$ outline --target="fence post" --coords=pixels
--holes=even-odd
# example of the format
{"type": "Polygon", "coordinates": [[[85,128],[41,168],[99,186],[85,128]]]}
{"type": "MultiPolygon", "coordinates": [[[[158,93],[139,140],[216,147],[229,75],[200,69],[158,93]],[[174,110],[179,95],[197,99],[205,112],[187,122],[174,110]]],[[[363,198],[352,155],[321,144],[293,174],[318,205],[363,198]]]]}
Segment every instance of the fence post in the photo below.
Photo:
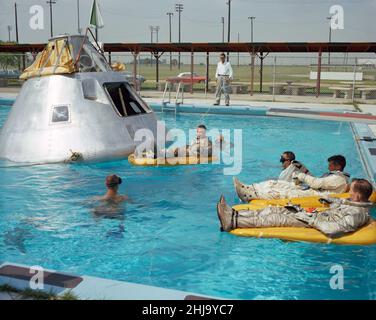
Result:
{"type": "Polygon", "coordinates": [[[132,52],[133,58],[133,80],[134,88],[137,92],[137,57],[139,53],[138,51],[134,51],[132,52]]]}
{"type": "Polygon", "coordinates": [[[207,93],[209,89],[209,52],[207,52],[206,55],[206,73],[205,90],[205,98],[207,98],[207,93]]]}
{"type": "Polygon", "coordinates": [[[260,52],[259,59],[260,57],[260,80],[259,87],[260,85],[259,92],[262,93],[263,89],[263,61],[264,59],[263,52],[260,52]]]}
{"type": "Polygon", "coordinates": [[[321,76],[321,72],[322,54],[322,49],[320,48],[318,55],[318,59],[317,74],[316,91],[316,98],[318,98],[320,94],[320,88],[321,76]]]}
{"type": "Polygon", "coordinates": [[[250,91],[250,95],[253,96],[254,88],[254,75],[255,59],[255,53],[253,49],[253,52],[251,54],[251,76],[250,91]]]}
{"type": "Polygon", "coordinates": [[[26,68],[26,54],[25,51],[22,55],[22,73],[26,68]]]}
{"type": "Polygon", "coordinates": [[[193,94],[193,80],[194,64],[194,52],[192,48],[191,51],[191,66],[190,83],[190,94],[193,94]]]}
{"type": "MultiPolygon", "coordinates": [[[[137,63],[137,69],[140,70],[140,54],[138,54],[137,63]]],[[[141,90],[142,84],[140,80],[139,83],[139,92],[137,93],[141,94],[141,90]]]]}
{"type": "Polygon", "coordinates": [[[356,76],[357,60],[357,58],[355,58],[354,68],[353,77],[352,92],[352,103],[356,102],[355,101],[355,90],[356,76]]]}
{"type": "Polygon", "coordinates": [[[274,103],[275,99],[275,93],[276,77],[276,61],[277,59],[275,55],[274,59],[273,72],[273,92],[272,90],[273,94],[272,100],[274,103]]]}

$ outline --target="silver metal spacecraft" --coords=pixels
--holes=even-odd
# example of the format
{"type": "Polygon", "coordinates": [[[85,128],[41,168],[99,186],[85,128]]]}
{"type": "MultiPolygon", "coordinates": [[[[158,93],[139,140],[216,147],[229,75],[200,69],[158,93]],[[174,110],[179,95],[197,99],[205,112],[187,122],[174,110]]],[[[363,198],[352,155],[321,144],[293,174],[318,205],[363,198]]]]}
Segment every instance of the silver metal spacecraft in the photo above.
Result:
{"type": "Polygon", "coordinates": [[[70,36],[66,35],[50,39],[46,47],[36,58],[33,64],[23,72],[20,78],[26,80],[13,106],[0,134],[0,159],[25,163],[44,163],[61,162],[80,159],[87,160],[103,160],[127,157],[138,146],[133,137],[138,129],[149,129],[157,138],[157,119],[154,113],[121,74],[113,72],[103,55],[85,36],[70,36]]]}

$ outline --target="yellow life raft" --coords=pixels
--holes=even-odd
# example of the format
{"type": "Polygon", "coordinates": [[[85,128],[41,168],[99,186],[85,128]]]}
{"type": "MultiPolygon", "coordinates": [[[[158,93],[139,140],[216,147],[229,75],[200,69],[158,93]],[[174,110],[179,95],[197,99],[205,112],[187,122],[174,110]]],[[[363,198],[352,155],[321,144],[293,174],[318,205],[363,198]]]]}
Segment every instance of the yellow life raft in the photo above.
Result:
{"type": "MultiPolygon", "coordinates": [[[[367,225],[355,232],[339,238],[332,239],[327,237],[322,233],[316,229],[310,228],[284,227],[258,228],[241,228],[230,231],[232,234],[245,237],[270,238],[276,238],[289,241],[301,241],[321,243],[330,243],[350,245],[367,245],[376,244],[376,221],[372,221],[367,225]]],[[[259,199],[253,200],[248,204],[235,205],[233,209],[238,210],[254,210],[261,209],[269,205],[276,206],[283,206],[291,204],[301,205],[304,209],[317,208],[318,211],[325,211],[328,206],[318,201],[320,197],[316,196],[317,197],[307,197],[287,199],[263,200],[259,199]]],[[[349,193],[331,195],[332,197],[343,198],[349,198],[349,193]]],[[[370,197],[370,201],[375,203],[376,197],[375,191],[370,197]]]]}
{"type": "Polygon", "coordinates": [[[218,160],[218,158],[214,156],[212,157],[179,157],[157,158],[158,159],[143,157],[137,157],[136,158],[134,154],[130,154],[128,158],[129,163],[136,166],[170,166],[185,165],[189,165],[206,164],[214,162],[218,160]]]}

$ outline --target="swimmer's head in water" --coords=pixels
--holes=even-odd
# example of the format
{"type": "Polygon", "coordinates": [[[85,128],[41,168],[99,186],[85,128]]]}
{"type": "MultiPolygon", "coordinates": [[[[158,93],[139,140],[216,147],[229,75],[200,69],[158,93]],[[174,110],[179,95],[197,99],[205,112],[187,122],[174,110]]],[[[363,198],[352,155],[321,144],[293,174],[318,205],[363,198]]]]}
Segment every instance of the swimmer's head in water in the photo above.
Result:
{"type": "Polygon", "coordinates": [[[106,177],[106,181],[105,181],[107,188],[112,189],[119,187],[117,186],[122,183],[122,179],[116,175],[110,175],[106,177]]]}
{"type": "Polygon", "coordinates": [[[205,138],[206,136],[206,131],[207,129],[205,125],[201,124],[202,125],[197,126],[196,132],[197,134],[197,138],[205,138]]]}

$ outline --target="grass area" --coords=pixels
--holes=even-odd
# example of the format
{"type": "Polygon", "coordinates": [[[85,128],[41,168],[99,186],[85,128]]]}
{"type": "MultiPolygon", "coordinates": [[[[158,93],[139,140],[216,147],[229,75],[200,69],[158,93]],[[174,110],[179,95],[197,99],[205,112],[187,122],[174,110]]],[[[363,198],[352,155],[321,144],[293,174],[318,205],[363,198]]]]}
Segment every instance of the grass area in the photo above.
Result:
{"type": "Polygon", "coordinates": [[[17,289],[8,285],[0,285],[0,292],[4,292],[13,293],[17,294],[20,298],[21,299],[45,300],[78,300],[78,297],[74,295],[71,291],[68,291],[62,295],[57,295],[54,293],[47,293],[43,291],[39,290],[33,290],[29,288],[22,290],[17,289]]]}
{"type": "MultiPolygon", "coordinates": [[[[309,75],[310,71],[316,71],[315,67],[312,67],[308,65],[276,65],[276,82],[280,79],[284,81],[289,80],[309,81],[309,75]]],[[[169,65],[164,64],[160,64],[159,69],[160,79],[164,79],[170,76],[176,76],[182,72],[190,72],[190,65],[182,65],[180,71],[177,66],[173,66],[171,71],[169,65]]],[[[241,65],[239,66],[232,64],[234,72],[234,81],[249,82],[251,74],[251,67],[248,65],[241,65]]],[[[156,80],[156,68],[155,63],[151,65],[140,64],[138,67],[138,73],[143,75],[149,80],[156,80]]],[[[274,67],[271,65],[264,65],[263,70],[263,79],[267,82],[273,82],[273,77],[274,67]]],[[[337,66],[335,67],[323,67],[321,72],[330,71],[340,71],[353,72],[353,66],[337,66]]],[[[193,71],[201,75],[205,76],[206,72],[206,66],[201,64],[196,64],[193,71]]],[[[376,76],[376,70],[367,68],[362,70],[365,76],[376,76]]],[[[215,69],[216,71],[216,65],[210,65],[209,70],[209,78],[214,80],[215,69]]],[[[260,79],[260,66],[256,64],[254,76],[256,81],[260,79]]],[[[128,71],[133,71],[133,64],[127,64],[126,66],[128,71]]],[[[370,81],[375,84],[376,84],[376,81],[370,81]]]]}
{"type": "MultiPolygon", "coordinates": [[[[309,80],[310,71],[315,69],[309,66],[293,65],[278,65],[276,69],[275,83],[286,84],[287,81],[292,81],[293,84],[303,84],[312,86],[316,86],[316,80],[309,80]]],[[[156,88],[156,67],[154,63],[153,65],[139,65],[138,73],[144,76],[147,80],[141,87],[146,90],[156,88]]],[[[233,65],[234,75],[233,84],[241,84],[250,85],[251,71],[250,66],[244,65],[233,65]]],[[[174,65],[170,71],[170,66],[165,64],[159,64],[159,81],[163,86],[166,78],[172,76],[176,76],[181,72],[190,72],[190,65],[182,65],[180,70],[174,65]]],[[[274,81],[273,77],[274,67],[270,65],[265,65],[263,69],[263,93],[269,92],[269,87],[274,81]]],[[[351,85],[351,81],[341,81],[321,80],[321,92],[331,94],[334,92],[328,87],[335,86],[340,86],[351,85]]],[[[376,70],[372,69],[362,70],[366,79],[361,82],[362,85],[369,86],[376,86],[376,80],[366,80],[371,76],[376,76],[376,70]]],[[[256,64],[254,75],[254,93],[259,92],[260,74],[260,66],[256,64]]],[[[338,66],[330,68],[324,66],[322,71],[342,71],[353,72],[353,66],[338,66]]],[[[206,76],[206,65],[194,65],[194,72],[200,75],[206,76]]],[[[215,85],[215,65],[210,65],[209,73],[210,85],[215,85]]],[[[206,85],[203,83],[194,85],[195,91],[204,91],[206,85]]],[[[133,71],[133,64],[127,64],[127,70],[133,71]]]]}

